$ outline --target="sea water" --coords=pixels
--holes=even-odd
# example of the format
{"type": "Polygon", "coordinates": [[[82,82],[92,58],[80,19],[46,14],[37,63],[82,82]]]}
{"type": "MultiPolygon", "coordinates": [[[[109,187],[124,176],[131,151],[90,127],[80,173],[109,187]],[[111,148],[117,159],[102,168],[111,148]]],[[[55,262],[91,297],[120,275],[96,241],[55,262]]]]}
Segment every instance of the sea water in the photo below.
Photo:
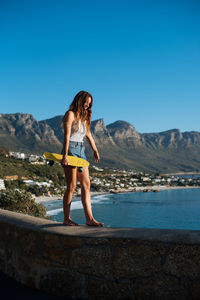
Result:
{"type": "MultiPolygon", "coordinates": [[[[92,197],[92,208],[94,216],[98,221],[104,222],[104,226],[109,227],[121,227],[144,228],[183,229],[187,229],[200,230],[200,189],[175,189],[173,190],[166,190],[155,193],[156,192],[150,192],[148,193],[140,192],[113,194],[96,195],[92,197]]],[[[54,200],[45,203],[47,214],[51,219],[59,222],[63,222],[63,215],[62,200],[54,200]]],[[[71,218],[80,224],[85,224],[85,218],[80,197],[74,197],[72,201],[71,210],[71,218]]]]}

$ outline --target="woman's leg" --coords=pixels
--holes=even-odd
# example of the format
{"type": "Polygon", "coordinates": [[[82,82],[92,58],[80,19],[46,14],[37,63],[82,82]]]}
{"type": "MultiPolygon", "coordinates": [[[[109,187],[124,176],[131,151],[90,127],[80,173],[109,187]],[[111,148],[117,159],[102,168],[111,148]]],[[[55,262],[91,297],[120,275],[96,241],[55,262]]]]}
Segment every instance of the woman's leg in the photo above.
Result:
{"type": "Polygon", "coordinates": [[[81,198],[85,214],[86,220],[86,224],[90,226],[103,226],[104,224],[99,222],[94,219],[92,212],[91,202],[90,191],[90,185],[89,172],[88,167],[84,167],[84,169],[82,173],[78,172],[77,175],[81,185],[81,198]]]}
{"type": "Polygon", "coordinates": [[[66,181],[67,188],[64,194],[63,199],[63,204],[64,220],[64,224],[71,226],[75,226],[78,225],[78,224],[72,221],[70,217],[70,209],[73,193],[76,187],[77,173],[77,169],[76,167],[66,166],[65,165],[64,170],[66,181]]]}

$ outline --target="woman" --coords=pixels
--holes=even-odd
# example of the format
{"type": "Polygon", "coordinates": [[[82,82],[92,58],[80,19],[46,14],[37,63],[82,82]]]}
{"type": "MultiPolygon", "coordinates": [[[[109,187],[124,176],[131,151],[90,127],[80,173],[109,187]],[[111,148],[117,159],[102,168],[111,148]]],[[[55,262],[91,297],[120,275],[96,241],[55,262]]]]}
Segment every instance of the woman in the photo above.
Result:
{"type": "Polygon", "coordinates": [[[81,198],[83,206],[86,219],[86,225],[91,226],[101,226],[105,225],[95,220],[92,213],[90,193],[90,185],[89,172],[88,167],[80,168],[74,167],[68,165],[68,160],[67,155],[70,155],[80,157],[86,160],[85,152],[85,148],[83,142],[83,138],[86,136],[89,141],[90,145],[94,152],[94,158],[95,162],[99,162],[100,158],[98,151],[93,138],[90,131],[91,117],[92,112],[91,109],[93,102],[92,95],[85,91],[80,91],[75,97],[68,110],[65,114],[63,118],[64,135],[63,152],[63,158],[61,162],[64,168],[65,175],[67,187],[63,199],[64,220],[64,224],[70,226],[75,226],[79,225],[70,218],[70,209],[73,193],[76,187],[76,183],[77,177],[80,182],[81,186],[81,198]]]}

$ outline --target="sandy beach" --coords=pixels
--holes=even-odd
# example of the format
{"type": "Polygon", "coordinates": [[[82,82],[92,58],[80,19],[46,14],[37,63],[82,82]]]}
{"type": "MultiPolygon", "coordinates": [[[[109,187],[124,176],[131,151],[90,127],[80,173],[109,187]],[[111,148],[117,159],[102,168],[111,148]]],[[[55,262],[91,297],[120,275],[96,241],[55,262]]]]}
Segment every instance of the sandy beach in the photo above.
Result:
{"type": "MultiPolygon", "coordinates": [[[[60,195],[56,195],[54,196],[43,196],[35,197],[34,199],[36,203],[48,202],[49,201],[59,200],[63,198],[63,196],[62,195],[58,196],[60,195]]],[[[110,194],[110,192],[91,192],[91,197],[97,195],[110,194]]],[[[74,197],[81,197],[79,196],[75,194],[74,197]]]]}
{"type": "MultiPolygon", "coordinates": [[[[157,192],[165,190],[184,189],[200,189],[200,186],[166,186],[157,185],[153,186],[148,186],[136,187],[132,190],[126,190],[124,189],[115,193],[129,193],[134,192],[155,191],[157,192]]],[[[42,196],[36,197],[34,198],[36,203],[40,203],[45,202],[58,200],[62,199],[63,196],[61,195],[54,195],[52,196],[42,196]]],[[[111,192],[93,192],[92,190],[91,195],[91,197],[98,195],[110,194],[114,194],[111,192]]],[[[76,197],[80,197],[81,196],[73,195],[76,197]]]]}

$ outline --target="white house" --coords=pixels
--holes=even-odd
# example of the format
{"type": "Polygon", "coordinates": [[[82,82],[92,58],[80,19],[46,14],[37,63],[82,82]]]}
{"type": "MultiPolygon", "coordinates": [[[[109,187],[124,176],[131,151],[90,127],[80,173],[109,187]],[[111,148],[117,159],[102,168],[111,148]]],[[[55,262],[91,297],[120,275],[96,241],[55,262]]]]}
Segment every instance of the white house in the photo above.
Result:
{"type": "Polygon", "coordinates": [[[39,182],[31,180],[24,180],[24,183],[30,186],[32,186],[36,185],[42,187],[40,186],[45,186],[50,187],[51,185],[51,183],[45,182],[39,182]]]}
{"type": "Polygon", "coordinates": [[[157,183],[161,182],[161,179],[159,178],[155,178],[153,181],[157,183]]]}
{"type": "Polygon", "coordinates": [[[18,159],[25,159],[25,155],[26,157],[25,153],[17,152],[9,152],[9,155],[14,157],[18,159]]]}
{"type": "Polygon", "coordinates": [[[31,154],[28,158],[29,163],[30,162],[33,162],[38,161],[40,157],[37,155],[35,155],[31,154]]]}
{"type": "Polygon", "coordinates": [[[4,180],[2,179],[0,179],[0,190],[5,189],[5,187],[4,180]]]}
{"type": "Polygon", "coordinates": [[[150,178],[148,177],[143,177],[141,178],[143,182],[150,181],[150,178]]]}
{"type": "Polygon", "coordinates": [[[93,166],[93,170],[94,168],[95,170],[101,172],[105,170],[97,167],[98,166],[93,166]]]}
{"type": "Polygon", "coordinates": [[[21,159],[25,159],[25,153],[17,152],[16,154],[16,158],[21,159]]]}

